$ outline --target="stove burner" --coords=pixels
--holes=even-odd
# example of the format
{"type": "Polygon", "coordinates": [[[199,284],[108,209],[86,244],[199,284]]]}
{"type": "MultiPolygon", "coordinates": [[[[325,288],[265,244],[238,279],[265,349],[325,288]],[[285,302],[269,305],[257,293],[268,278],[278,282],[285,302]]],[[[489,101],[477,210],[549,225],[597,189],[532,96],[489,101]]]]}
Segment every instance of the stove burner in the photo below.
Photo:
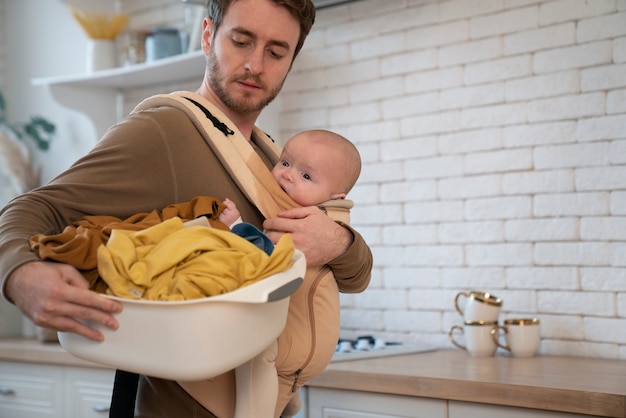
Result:
{"type": "Polygon", "coordinates": [[[418,344],[419,345],[411,344],[405,345],[399,342],[386,342],[382,339],[366,335],[364,336],[359,336],[356,340],[344,339],[339,340],[331,362],[337,362],[362,359],[420,353],[437,350],[434,346],[418,344]]]}
{"type": "Polygon", "coordinates": [[[380,338],[375,338],[371,336],[367,335],[365,336],[360,336],[355,340],[344,339],[340,339],[337,345],[336,352],[343,353],[347,353],[355,351],[362,351],[381,350],[387,348],[387,346],[394,346],[402,344],[393,342],[388,343],[384,340],[380,338]]]}

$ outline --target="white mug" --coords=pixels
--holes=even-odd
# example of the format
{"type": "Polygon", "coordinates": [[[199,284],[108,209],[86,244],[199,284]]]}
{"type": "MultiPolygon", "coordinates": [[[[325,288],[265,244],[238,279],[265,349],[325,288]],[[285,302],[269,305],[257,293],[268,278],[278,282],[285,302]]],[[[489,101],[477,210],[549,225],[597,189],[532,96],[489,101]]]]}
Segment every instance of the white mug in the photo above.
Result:
{"type": "Polygon", "coordinates": [[[478,357],[486,357],[493,356],[497,348],[497,342],[492,338],[491,331],[498,328],[498,323],[495,321],[465,321],[463,326],[455,325],[450,328],[449,333],[449,339],[457,347],[467,351],[473,356],[478,357]],[[464,345],[456,341],[455,336],[455,331],[459,331],[464,340],[464,345]]]}
{"type": "Polygon", "coordinates": [[[489,321],[487,322],[497,321],[502,305],[502,300],[494,295],[486,292],[471,291],[469,292],[459,292],[455,297],[454,302],[457,312],[463,317],[465,322],[470,321],[489,321]],[[462,309],[459,303],[462,297],[465,301],[462,309]]]}
{"type": "Polygon", "coordinates": [[[540,335],[539,320],[536,318],[523,318],[521,319],[506,319],[503,326],[498,326],[492,329],[491,334],[494,341],[498,346],[508,351],[515,357],[531,357],[535,355],[539,348],[540,344],[540,335]],[[501,344],[498,330],[503,330],[506,337],[506,344],[501,344]]]}

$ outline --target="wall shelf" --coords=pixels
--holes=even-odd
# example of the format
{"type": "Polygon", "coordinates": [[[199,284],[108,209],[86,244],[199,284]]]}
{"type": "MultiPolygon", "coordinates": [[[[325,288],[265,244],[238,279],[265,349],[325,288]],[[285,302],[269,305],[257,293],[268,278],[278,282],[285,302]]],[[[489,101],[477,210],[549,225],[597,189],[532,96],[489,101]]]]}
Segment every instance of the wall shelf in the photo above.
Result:
{"type": "Polygon", "coordinates": [[[205,63],[205,57],[202,49],[189,53],[181,54],[151,62],[115,68],[77,75],[41,78],[31,80],[32,85],[68,85],[86,87],[94,87],[117,88],[121,89],[147,86],[170,81],[178,81],[196,77],[200,78],[203,74],[205,63]]]}
{"type": "Polygon", "coordinates": [[[32,79],[31,84],[35,86],[46,86],[56,101],[65,106],[81,111],[91,118],[96,130],[96,134],[100,137],[110,126],[119,121],[120,113],[118,95],[122,93],[124,89],[137,88],[203,77],[206,59],[202,49],[192,52],[165,58],[152,62],[114,68],[85,74],[39,78],[32,79]]]}

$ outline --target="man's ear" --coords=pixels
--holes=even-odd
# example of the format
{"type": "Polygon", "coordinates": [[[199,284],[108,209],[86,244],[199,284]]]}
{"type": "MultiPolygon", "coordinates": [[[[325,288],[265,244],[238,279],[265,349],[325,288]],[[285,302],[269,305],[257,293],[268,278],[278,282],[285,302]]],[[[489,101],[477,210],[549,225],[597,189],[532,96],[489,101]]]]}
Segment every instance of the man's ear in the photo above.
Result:
{"type": "Polygon", "coordinates": [[[336,193],[331,196],[331,200],[341,200],[345,199],[346,195],[346,193],[336,193]]]}
{"type": "Polygon", "coordinates": [[[213,34],[214,24],[212,20],[207,17],[205,17],[203,21],[202,28],[203,29],[201,41],[201,45],[204,53],[207,54],[210,48],[211,43],[213,34]]]}

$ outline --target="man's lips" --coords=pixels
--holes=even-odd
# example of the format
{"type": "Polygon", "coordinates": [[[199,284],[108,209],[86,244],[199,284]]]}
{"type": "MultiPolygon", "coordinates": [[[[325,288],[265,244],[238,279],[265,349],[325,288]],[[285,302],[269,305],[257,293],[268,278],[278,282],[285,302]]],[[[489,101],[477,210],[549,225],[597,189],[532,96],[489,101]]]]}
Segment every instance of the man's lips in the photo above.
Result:
{"type": "Polygon", "coordinates": [[[239,82],[240,85],[247,89],[251,89],[255,90],[259,89],[259,87],[255,85],[247,83],[241,82],[239,82]]]}
{"type": "Polygon", "coordinates": [[[242,79],[237,81],[239,84],[246,88],[251,89],[260,89],[262,88],[261,83],[258,82],[253,80],[247,79],[242,79]]]}

